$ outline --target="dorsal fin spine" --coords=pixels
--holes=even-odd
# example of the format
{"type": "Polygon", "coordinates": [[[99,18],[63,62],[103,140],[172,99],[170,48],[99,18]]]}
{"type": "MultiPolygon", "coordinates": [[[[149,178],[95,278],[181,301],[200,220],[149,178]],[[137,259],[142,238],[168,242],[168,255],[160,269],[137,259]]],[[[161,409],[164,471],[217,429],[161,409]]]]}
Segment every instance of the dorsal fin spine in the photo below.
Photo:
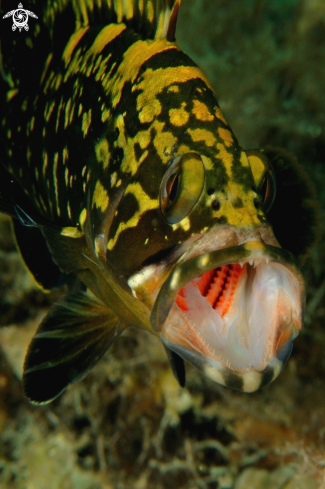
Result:
{"type": "Polygon", "coordinates": [[[56,21],[58,16],[64,15],[64,10],[71,4],[75,15],[75,30],[91,25],[100,12],[102,22],[107,24],[112,23],[125,23],[144,35],[144,37],[155,39],[167,38],[170,41],[175,41],[175,36],[176,22],[181,0],[58,0],[60,1],[49,0],[44,19],[50,32],[52,32],[53,26],[56,21]]]}

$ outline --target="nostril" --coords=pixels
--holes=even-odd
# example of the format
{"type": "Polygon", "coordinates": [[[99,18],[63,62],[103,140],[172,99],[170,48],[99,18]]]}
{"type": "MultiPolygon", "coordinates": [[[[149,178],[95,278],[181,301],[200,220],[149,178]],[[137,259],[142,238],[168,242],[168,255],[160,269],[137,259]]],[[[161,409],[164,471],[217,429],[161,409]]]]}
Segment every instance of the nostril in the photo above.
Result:
{"type": "Polygon", "coordinates": [[[215,200],[212,202],[212,206],[213,210],[218,211],[220,209],[220,205],[219,201],[215,200]]]}
{"type": "Polygon", "coordinates": [[[213,188],[208,188],[207,193],[210,197],[215,191],[213,188]]]}

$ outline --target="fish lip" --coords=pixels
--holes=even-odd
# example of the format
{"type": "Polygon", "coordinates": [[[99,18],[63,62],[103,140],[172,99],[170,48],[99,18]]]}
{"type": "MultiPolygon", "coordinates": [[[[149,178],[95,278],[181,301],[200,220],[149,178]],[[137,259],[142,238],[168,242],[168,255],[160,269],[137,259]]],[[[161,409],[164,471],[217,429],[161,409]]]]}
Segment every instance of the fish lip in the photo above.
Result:
{"type": "Polygon", "coordinates": [[[272,262],[279,263],[287,267],[297,278],[300,285],[300,291],[303,306],[305,301],[305,279],[297,258],[290,252],[279,247],[264,243],[260,241],[248,241],[248,242],[238,245],[207,252],[184,260],[182,256],[163,284],[156,298],[150,317],[151,326],[153,331],[159,334],[162,330],[179,291],[183,287],[192,280],[206,272],[224,265],[238,263],[242,265],[248,263],[252,260],[255,264],[258,262],[272,262]]]}

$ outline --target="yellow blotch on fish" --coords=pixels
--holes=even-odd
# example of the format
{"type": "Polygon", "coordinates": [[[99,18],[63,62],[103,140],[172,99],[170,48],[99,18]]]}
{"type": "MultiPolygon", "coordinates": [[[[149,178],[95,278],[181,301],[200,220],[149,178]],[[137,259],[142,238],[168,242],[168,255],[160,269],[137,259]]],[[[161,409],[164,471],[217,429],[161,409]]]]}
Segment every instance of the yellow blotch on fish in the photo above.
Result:
{"type": "Polygon", "coordinates": [[[113,172],[115,173],[112,173],[111,177],[110,181],[111,179],[111,187],[112,189],[115,185],[117,180],[117,172],[113,172]]]}
{"type": "Polygon", "coordinates": [[[249,167],[250,165],[250,163],[246,154],[244,151],[241,152],[240,161],[243,167],[249,167]]]}
{"type": "Polygon", "coordinates": [[[107,191],[103,186],[99,180],[98,180],[96,184],[94,192],[93,197],[92,205],[103,212],[105,212],[108,207],[109,201],[109,199],[107,191]]]}
{"type": "Polygon", "coordinates": [[[193,142],[195,142],[204,141],[207,146],[210,147],[214,146],[216,142],[217,141],[215,136],[209,131],[205,129],[198,128],[196,129],[188,129],[187,132],[189,133],[191,137],[193,142]]]}
{"type": "Polygon", "coordinates": [[[105,169],[108,167],[110,158],[109,145],[107,140],[105,137],[98,142],[97,142],[95,146],[95,150],[97,161],[103,165],[103,169],[105,169]]]}
{"type": "Polygon", "coordinates": [[[228,125],[226,121],[220,108],[218,107],[216,107],[215,110],[215,114],[216,118],[220,120],[226,125],[228,125]]]}
{"type": "Polygon", "coordinates": [[[154,70],[150,68],[145,71],[141,76],[140,82],[133,89],[142,90],[142,92],[137,99],[137,108],[139,110],[147,104],[151,104],[155,98],[173,83],[173,87],[175,82],[180,83],[184,83],[192,80],[199,79],[210,85],[200,70],[195,67],[182,67],[182,69],[175,67],[171,67],[167,68],[161,68],[154,70]],[[155,80],[155,84],[152,83],[153,77],[155,80]]]}
{"type": "Polygon", "coordinates": [[[180,127],[186,125],[190,116],[189,112],[187,112],[185,108],[186,106],[186,102],[183,102],[180,108],[170,109],[169,111],[169,115],[170,121],[172,125],[180,127]]]}
{"type": "Polygon", "coordinates": [[[87,218],[87,210],[84,208],[81,212],[79,218],[79,222],[81,227],[83,228],[87,218]]]}
{"type": "Polygon", "coordinates": [[[220,128],[218,130],[219,135],[222,139],[227,147],[231,147],[232,146],[234,141],[231,133],[228,129],[220,128]]]}
{"type": "Polygon", "coordinates": [[[110,110],[106,108],[102,111],[101,119],[103,123],[107,120],[108,120],[111,114],[110,110]]]}
{"type": "Polygon", "coordinates": [[[241,184],[229,180],[227,187],[227,196],[217,193],[217,198],[220,204],[220,210],[214,211],[216,216],[223,215],[227,217],[227,224],[231,226],[250,226],[259,225],[260,221],[258,211],[255,206],[253,196],[254,192],[250,191],[249,196],[244,192],[241,184]],[[237,201],[243,202],[240,207],[236,206],[237,201]]]}
{"type": "Polygon", "coordinates": [[[204,121],[213,121],[214,117],[210,112],[207,106],[203,103],[198,100],[194,100],[193,103],[193,109],[192,111],[195,116],[197,120],[204,121]]]}
{"type": "Polygon", "coordinates": [[[176,144],[178,140],[171,132],[167,131],[163,131],[164,127],[164,123],[162,123],[157,120],[156,119],[152,127],[156,128],[156,133],[155,137],[153,141],[154,145],[164,164],[167,164],[170,160],[172,149],[176,144]]]}
{"type": "MultiPolygon", "coordinates": [[[[125,53],[123,57],[123,60],[119,67],[116,75],[113,79],[109,77],[106,88],[112,88],[112,99],[113,107],[117,106],[121,99],[123,87],[128,82],[134,83],[142,65],[154,55],[165,50],[172,49],[172,45],[168,45],[164,38],[153,43],[148,41],[138,41],[131,45],[125,53]]],[[[147,69],[143,75],[141,75],[142,80],[140,84],[133,86],[133,90],[145,90],[149,88],[148,93],[151,100],[155,98],[157,93],[161,93],[159,77],[156,74],[158,70],[147,69]],[[158,83],[152,84],[153,75],[158,83]]],[[[141,109],[147,103],[138,98],[138,107],[141,109]]]]}
{"type": "Polygon", "coordinates": [[[91,117],[92,111],[90,108],[89,111],[84,113],[83,115],[82,122],[82,127],[83,135],[85,138],[87,134],[91,123],[91,117]]]}
{"type": "Polygon", "coordinates": [[[123,24],[115,24],[106,26],[100,31],[89,51],[89,54],[95,55],[101,52],[108,44],[125,30],[126,26],[123,24]]]}
{"type": "MultiPolygon", "coordinates": [[[[158,99],[153,99],[151,103],[149,104],[145,104],[143,108],[141,110],[139,114],[139,119],[141,123],[151,123],[161,112],[162,107],[161,104],[158,99]]],[[[139,108],[139,103],[138,105],[138,110],[139,108]]]]}
{"type": "Polygon", "coordinates": [[[67,163],[69,154],[68,148],[66,145],[63,150],[63,164],[65,165],[67,163]]]}
{"type": "Polygon", "coordinates": [[[232,175],[232,171],[233,155],[226,150],[225,146],[221,143],[219,143],[215,146],[217,146],[218,152],[217,156],[223,163],[225,167],[227,174],[231,179],[232,175]]]}
{"type": "Polygon", "coordinates": [[[114,238],[110,239],[108,243],[108,250],[112,250],[114,247],[121,233],[126,229],[131,228],[137,226],[139,220],[144,213],[149,210],[158,208],[159,204],[159,199],[150,199],[150,198],[143,189],[140,183],[131,183],[127,188],[124,195],[130,194],[134,195],[138,203],[139,208],[127,222],[120,222],[120,223],[116,232],[114,238]]]}
{"type": "Polygon", "coordinates": [[[178,85],[172,85],[170,86],[169,86],[167,91],[170,92],[175,93],[179,93],[180,90],[179,89],[178,85]]]}
{"type": "Polygon", "coordinates": [[[89,26],[78,29],[72,36],[71,36],[69,41],[64,50],[63,55],[63,59],[67,67],[70,62],[71,58],[73,52],[82,38],[89,28],[89,26]]]}
{"type": "Polygon", "coordinates": [[[190,227],[190,220],[188,216],[187,216],[178,223],[174,224],[172,224],[172,227],[173,231],[178,231],[176,230],[181,229],[185,232],[189,231],[190,227]]]}
{"type": "Polygon", "coordinates": [[[69,124],[70,117],[70,113],[71,105],[72,101],[70,97],[66,105],[65,110],[65,115],[64,128],[67,128],[69,124]]]}
{"type": "Polygon", "coordinates": [[[9,90],[7,93],[6,99],[8,103],[18,92],[18,89],[11,89],[13,90],[9,90]]]}

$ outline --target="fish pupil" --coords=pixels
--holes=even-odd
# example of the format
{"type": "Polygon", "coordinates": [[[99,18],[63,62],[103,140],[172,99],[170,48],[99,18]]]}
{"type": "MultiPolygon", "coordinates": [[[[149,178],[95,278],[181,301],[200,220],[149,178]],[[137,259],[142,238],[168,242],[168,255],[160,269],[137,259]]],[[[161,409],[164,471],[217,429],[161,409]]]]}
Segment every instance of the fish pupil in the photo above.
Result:
{"type": "Polygon", "coordinates": [[[167,191],[169,196],[169,200],[172,202],[173,202],[176,196],[178,188],[179,178],[179,173],[173,175],[172,174],[167,183],[167,191]]]}

